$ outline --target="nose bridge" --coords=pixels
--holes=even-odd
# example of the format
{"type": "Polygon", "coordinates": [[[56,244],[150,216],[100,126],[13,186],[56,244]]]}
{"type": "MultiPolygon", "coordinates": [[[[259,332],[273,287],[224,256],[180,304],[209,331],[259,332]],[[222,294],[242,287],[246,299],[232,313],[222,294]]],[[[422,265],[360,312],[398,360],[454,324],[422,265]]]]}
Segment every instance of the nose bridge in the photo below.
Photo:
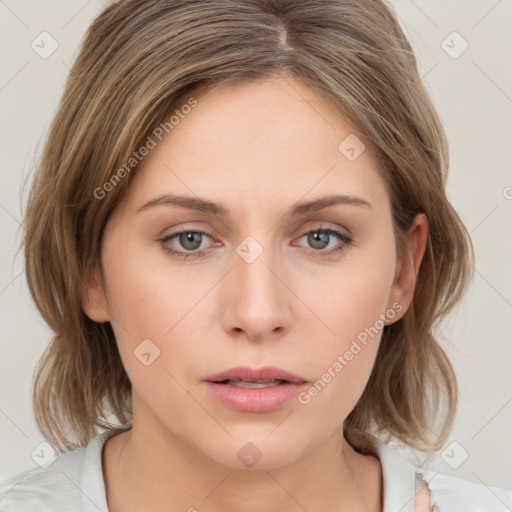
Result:
{"type": "Polygon", "coordinates": [[[274,269],[276,257],[276,250],[272,245],[272,237],[268,236],[261,236],[257,239],[252,236],[247,236],[236,248],[237,257],[235,258],[236,292],[247,303],[256,303],[260,302],[260,306],[265,306],[264,302],[269,301],[276,300],[275,293],[279,293],[278,286],[275,275],[270,269],[274,269]]]}
{"type": "Polygon", "coordinates": [[[244,330],[251,337],[265,337],[278,328],[282,328],[286,323],[287,300],[284,294],[285,288],[277,276],[282,265],[276,264],[278,257],[278,251],[272,245],[272,236],[261,236],[257,238],[249,235],[236,247],[236,253],[234,257],[234,268],[232,274],[226,313],[230,329],[236,328],[244,330]]]}

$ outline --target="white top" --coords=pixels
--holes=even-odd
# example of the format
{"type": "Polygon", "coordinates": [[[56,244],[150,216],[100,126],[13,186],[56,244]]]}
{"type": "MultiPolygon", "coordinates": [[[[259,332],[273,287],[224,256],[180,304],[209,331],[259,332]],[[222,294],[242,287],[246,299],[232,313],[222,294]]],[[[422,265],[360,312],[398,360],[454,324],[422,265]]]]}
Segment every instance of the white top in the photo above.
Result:
{"type": "MultiPolygon", "coordinates": [[[[47,469],[37,466],[0,481],[0,512],[108,512],[102,469],[102,449],[106,440],[117,432],[105,431],[91,440],[87,446],[60,455],[47,469]]],[[[415,479],[419,477],[426,481],[431,492],[431,507],[435,504],[440,512],[512,512],[512,491],[498,487],[490,487],[428,470],[422,471],[414,467],[391,448],[375,437],[365,434],[366,438],[381,462],[383,474],[384,512],[415,512],[415,479]]]]}

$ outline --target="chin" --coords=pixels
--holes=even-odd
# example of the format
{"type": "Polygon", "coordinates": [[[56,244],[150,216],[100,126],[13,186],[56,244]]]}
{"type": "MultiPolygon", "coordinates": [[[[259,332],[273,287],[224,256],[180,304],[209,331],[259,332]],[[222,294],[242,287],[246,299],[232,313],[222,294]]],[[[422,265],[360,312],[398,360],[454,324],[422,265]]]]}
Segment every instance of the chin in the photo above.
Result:
{"type": "Polygon", "coordinates": [[[280,436],[276,433],[268,434],[273,429],[266,429],[264,432],[254,430],[254,435],[239,435],[228,439],[223,443],[209,443],[205,455],[216,462],[233,469],[253,469],[270,470],[284,467],[294,462],[307,451],[308,445],[301,446],[299,438],[295,439],[286,434],[280,436]],[[216,449],[212,450],[213,445],[216,449]]]}

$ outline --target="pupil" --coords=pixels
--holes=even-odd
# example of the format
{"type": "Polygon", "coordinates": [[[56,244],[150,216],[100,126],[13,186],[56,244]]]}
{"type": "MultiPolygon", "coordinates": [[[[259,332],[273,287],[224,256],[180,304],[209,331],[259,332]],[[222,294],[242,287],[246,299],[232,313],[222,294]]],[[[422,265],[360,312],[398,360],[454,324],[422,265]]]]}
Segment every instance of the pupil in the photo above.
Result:
{"type": "Polygon", "coordinates": [[[320,249],[325,248],[328,244],[328,240],[329,235],[328,233],[314,232],[309,235],[309,241],[314,248],[318,248],[320,249]],[[320,246],[319,246],[315,244],[319,241],[320,242],[320,246]]]}
{"type": "Polygon", "coordinates": [[[193,250],[200,246],[200,239],[198,244],[196,238],[196,236],[199,240],[200,234],[198,233],[188,232],[181,235],[185,237],[185,238],[180,240],[180,241],[184,247],[190,250],[193,250]],[[190,242],[192,246],[187,245],[189,244],[190,242]]]}

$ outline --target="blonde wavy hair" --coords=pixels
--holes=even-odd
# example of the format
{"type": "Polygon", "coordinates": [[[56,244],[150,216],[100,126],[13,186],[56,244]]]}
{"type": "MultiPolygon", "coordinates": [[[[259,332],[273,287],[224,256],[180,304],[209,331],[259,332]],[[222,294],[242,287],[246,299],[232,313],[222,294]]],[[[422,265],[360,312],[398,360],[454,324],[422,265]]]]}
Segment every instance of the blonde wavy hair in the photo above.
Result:
{"type": "Polygon", "coordinates": [[[91,24],[69,76],[40,158],[28,200],[23,243],[27,280],[33,300],[54,334],[35,370],[33,386],[34,413],[41,433],[60,453],[85,445],[103,429],[117,430],[132,421],[131,384],[122,364],[111,324],[92,322],[81,309],[81,298],[86,278],[101,267],[99,258],[103,232],[109,216],[126,194],[136,167],[99,201],[97,193],[183,100],[199,89],[283,75],[298,79],[331,100],[357,129],[357,135],[372,149],[390,196],[395,237],[399,256],[404,246],[405,235],[417,213],[424,212],[429,220],[429,235],[411,306],[401,320],[384,327],[374,370],[358,403],[345,421],[345,431],[366,431],[394,439],[429,453],[442,447],[452,426],[457,402],[457,386],[453,368],[436,338],[436,326],[457,304],[472,278],[474,255],[470,235],[444,193],[448,167],[448,146],[443,127],[418,74],[416,58],[390,6],[379,0],[123,0],[108,6],[91,24]]]}

